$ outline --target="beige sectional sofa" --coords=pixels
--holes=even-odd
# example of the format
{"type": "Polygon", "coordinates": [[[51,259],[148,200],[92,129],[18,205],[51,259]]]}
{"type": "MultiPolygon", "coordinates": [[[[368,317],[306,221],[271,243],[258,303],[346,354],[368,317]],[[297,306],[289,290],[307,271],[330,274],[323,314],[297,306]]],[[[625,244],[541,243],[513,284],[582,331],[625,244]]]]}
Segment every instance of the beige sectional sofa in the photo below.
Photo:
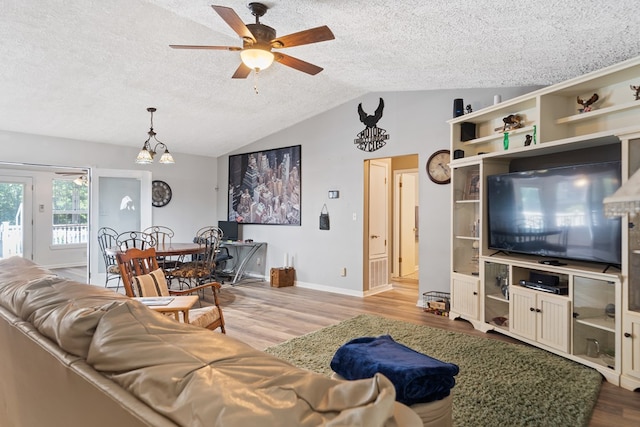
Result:
{"type": "Polygon", "coordinates": [[[0,417],[3,425],[20,427],[43,426],[202,426],[421,426],[421,420],[412,410],[396,402],[393,385],[382,375],[366,380],[347,382],[332,379],[300,369],[225,335],[177,322],[151,310],[138,302],[104,289],[63,279],[27,260],[15,257],[0,261],[0,417]]]}

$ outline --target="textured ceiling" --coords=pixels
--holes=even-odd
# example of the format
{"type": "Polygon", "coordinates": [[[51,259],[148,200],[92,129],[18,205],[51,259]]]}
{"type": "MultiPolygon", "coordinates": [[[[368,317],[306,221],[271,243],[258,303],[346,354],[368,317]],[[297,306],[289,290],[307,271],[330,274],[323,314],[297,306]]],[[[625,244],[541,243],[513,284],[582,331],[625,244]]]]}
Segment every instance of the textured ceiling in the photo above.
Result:
{"type": "Polygon", "coordinates": [[[255,21],[243,0],[106,0],[2,0],[0,25],[0,129],[138,147],[146,138],[149,122],[148,106],[157,107],[153,124],[160,140],[166,142],[172,152],[218,156],[370,92],[484,87],[548,85],[640,55],[640,18],[637,0],[532,0],[520,2],[488,0],[387,0],[279,0],[263,2],[270,8],[261,21],[283,35],[327,24],[337,39],[281,51],[325,68],[323,72],[313,77],[276,63],[259,74],[257,96],[253,90],[253,74],[246,80],[230,79],[240,61],[238,52],[169,49],[168,44],[241,45],[241,41],[209,5],[218,4],[233,8],[246,24],[255,21]]]}

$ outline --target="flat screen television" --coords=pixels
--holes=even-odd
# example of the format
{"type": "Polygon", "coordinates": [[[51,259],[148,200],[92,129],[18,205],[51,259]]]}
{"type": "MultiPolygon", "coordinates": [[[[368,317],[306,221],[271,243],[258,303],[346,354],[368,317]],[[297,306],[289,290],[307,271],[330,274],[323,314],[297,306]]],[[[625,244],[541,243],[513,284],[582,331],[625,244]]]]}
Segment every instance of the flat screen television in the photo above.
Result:
{"type": "Polygon", "coordinates": [[[621,262],[621,218],[605,218],[602,200],[616,191],[621,184],[621,161],[585,164],[539,170],[492,175],[487,177],[488,231],[488,247],[495,250],[553,258],[602,263],[619,266],[621,262]]]}
{"type": "Polygon", "coordinates": [[[239,226],[238,222],[234,221],[218,221],[218,226],[222,231],[223,234],[222,239],[225,241],[236,241],[240,240],[240,233],[239,226]]]}

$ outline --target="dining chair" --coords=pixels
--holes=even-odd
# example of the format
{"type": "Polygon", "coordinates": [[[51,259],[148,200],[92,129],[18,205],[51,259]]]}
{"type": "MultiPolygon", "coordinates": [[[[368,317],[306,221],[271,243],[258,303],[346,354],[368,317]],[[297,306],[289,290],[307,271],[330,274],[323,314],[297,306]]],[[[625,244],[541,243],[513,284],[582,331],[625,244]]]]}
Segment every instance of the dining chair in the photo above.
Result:
{"type": "MultiPolygon", "coordinates": [[[[143,229],[143,232],[152,236],[156,239],[156,245],[159,247],[171,247],[172,240],[174,236],[174,231],[170,228],[165,226],[156,225],[143,229]]],[[[158,261],[159,265],[163,270],[169,281],[172,277],[172,270],[173,270],[182,264],[183,257],[172,258],[165,256],[158,256],[158,261]]]]}
{"type": "Polygon", "coordinates": [[[157,243],[156,239],[153,235],[140,231],[128,231],[122,233],[117,236],[116,240],[117,246],[120,250],[125,251],[131,248],[137,248],[143,250],[151,247],[155,247],[157,243]]]}
{"type": "Polygon", "coordinates": [[[210,287],[213,294],[214,305],[189,309],[189,324],[213,330],[220,328],[222,333],[226,333],[224,320],[218,297],[218,292],[221,286],[216,282],[210,282],[185,290],[174,290],[169,288],[164,273],[157,263],[155,247],[144,250],[133,248],[116,254],[117,262],[121,273],[126,295],[132,297],[179,296],[202,292],[210,287]]]}
{"type": "Polygon", "coordinates": [[[192,256],[192,261],[184,263],[172,272],[173,277],[177,278],[181,286],[185,285],[189,287],[197,286],[208,281],[214,281],[216,264],[215,263],[215,258],[219,248],[222,233],[218,227],[208,226],[198,230],[193,242],[199,244],[203,248],[202,252],[192,256]]]}
{"type": "Polygon", "coordinates": [[[120,271],[115,256],[107,253],[106,249],[118,246],[117,245],[117,240],[118,232],[112,228],[106,227],[101,227],[98,231],[98,241],[100,250],[102,254],[105,267],[105,288],[107,288],[110,281],[117,279],[116,293],[118,291],[121,281],[120,271]]]}

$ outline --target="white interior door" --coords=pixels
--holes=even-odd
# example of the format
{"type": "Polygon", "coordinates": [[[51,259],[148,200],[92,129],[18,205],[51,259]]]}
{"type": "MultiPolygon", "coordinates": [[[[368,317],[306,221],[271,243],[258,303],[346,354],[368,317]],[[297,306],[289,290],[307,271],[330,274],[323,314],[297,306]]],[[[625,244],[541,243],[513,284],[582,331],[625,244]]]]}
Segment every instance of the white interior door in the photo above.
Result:
{"type": "Polygon", "coordinates": [[[33,198],[33,186],[31,177],[21,176],[0,176],[0,195],[3,201],[3,211],[5,214],[0,220],[0,259],[7,258],[13,256],[20,256],[32,260],[33,258],[33,232],[32,210],[33,198]]]}
{"type": "Polygon", "coordinates": [[[89,260],[89,271],[90,283],[104,285],[105,277],[105,269],[104,264],[97,241],[97,232],[100,227],[109,227],[119,232],[142,230],[152,225],[151,171],[123,170],[92,169],[90,178],[91,202],[89,260]]]}
{"type": "Polygon", "coordinates": [[[389,173],[390,169],[389,162],[381,160],[371,160],[369,166],[369,207],[368,211],[369,219],[368,239],[369,253],[369,289],[385,285],[389,283],[388,263],[388,227],[389,193],[387,185],[389,178],[389,173]]]}
{"type": "Polygon", "coordinates": [[[403,173],[401,177],[400,196],[400,225],[399,223],[400,237],[400,276],[406,276],[416,272],[418,256],[417,251],[417,206],[416,192],[417,182],[417,174],[407,173],[403,173]]]}

